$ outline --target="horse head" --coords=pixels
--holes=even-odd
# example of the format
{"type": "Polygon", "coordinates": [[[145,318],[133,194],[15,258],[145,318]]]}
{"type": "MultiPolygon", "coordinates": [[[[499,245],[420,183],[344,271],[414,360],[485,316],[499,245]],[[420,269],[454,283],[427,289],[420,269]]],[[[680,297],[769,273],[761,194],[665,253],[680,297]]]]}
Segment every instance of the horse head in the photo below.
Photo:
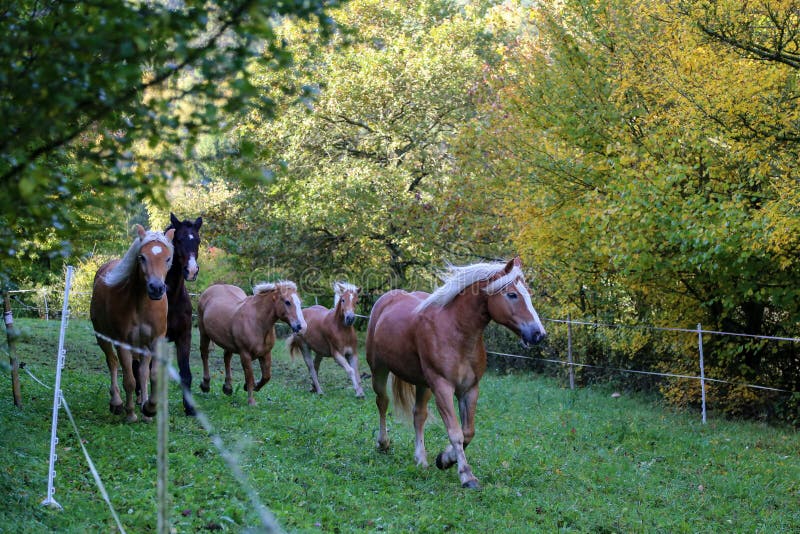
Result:
{"type": "Polygon", "coordinates": [[[140,271],[146,285],[146,290],[149,298],[153,300],[160,300],[164,295],[166,291],[165,279],[173,261],[173,250],[172,241],[176,230],[170,229],[164,235],[157,232],[146,232],[142,226],[137,224],[135,228],[142,243],[138,253],[138,262],[140,271]]]}
{"type": "Polygon", "coordinates": [[[337,314],[341,313],[344,325],[348,327],[353,325],[355,321],[356,315],[355,311],[361,289],[352,284],[340,281],[335,281],[333,287],[335,296],[334,307],[337,311],[337,314]]]}
{"type": "Polygon", "coordinates": [[[537,343],[545,337],[546,333],[538,315],[532,304],[531,297],[521,266],[520,257],[516,257],[510,260],[494,280],[490,281],[484,290],[488,295],[488,308],[490,316],[494,321],[505,326],[518,335],[526,346],[537,343]]]}
{"type": "Polygon", "coordinates": [[[174,237],[173,241],[175,261],[182,267],[182,275],[186,281],[195,281],[199,272],[199,266],[197,262],[200,241],[199,230],[202,224],[202,217],[199,217],[194,221],[187,220],[181,221],[172,213],[170,213],[170,225],[167,230],[174,229],[174,237]]]}
{"type": "Polygon", "coordinates": [[[301,308],[301,301],[297,292],[296,286],[293,282],[285,281],[275,283],[276,290],[273,295],[275,307],[275,311],[278,318],[288,324],[294,333],[304,333],[307,327],[301,308]]]}

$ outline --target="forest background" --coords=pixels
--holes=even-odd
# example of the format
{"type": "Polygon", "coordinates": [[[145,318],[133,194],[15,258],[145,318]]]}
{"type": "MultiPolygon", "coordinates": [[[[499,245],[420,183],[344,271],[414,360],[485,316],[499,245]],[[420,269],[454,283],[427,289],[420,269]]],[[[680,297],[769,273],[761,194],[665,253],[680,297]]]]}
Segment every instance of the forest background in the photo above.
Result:
{"type": "MultiPolygon", "coordinates": [[[[800,1],[594,0],[477,2],[376,0],[277,2],[255,0],[107,4],[21,0],[2,7],[0,57],[0,282],[6,288],[59,287],[65,264],[78,265],[77,285],[88,290],[97,265],[128,248],[132,223],[164,229],[171,210],[181,218],[203,217],[202,278],[196,290],[218,279],[247,286],[262,279],[295,279],[306,298],[330,298],[330,282],[341,277],[363,286],[366,303],[391,287],[431,290],[441,266],[522,256],[540,315],[615,324],[706,329],[766,336],[797,337],[800,324],[800,190],[798,183],[800,136],[800,1]]],[[[710,385],[709,403],[729,415],[800,421],[800,395],[744,388],[751,383],[800,392],[800,346],[754,338],[713,337],[706,344],[706,375],[733,383],[710,385]]],[[[696,339],[659,336],[652,329],[583,330],[584,363],[696,376],[696,339]]],[[[697,404],[700,386],[672,380],[653,383],[672,404],[697,404]]],[[[541,351],[563,346],[563,335],[555,332],[541,351]]]]}

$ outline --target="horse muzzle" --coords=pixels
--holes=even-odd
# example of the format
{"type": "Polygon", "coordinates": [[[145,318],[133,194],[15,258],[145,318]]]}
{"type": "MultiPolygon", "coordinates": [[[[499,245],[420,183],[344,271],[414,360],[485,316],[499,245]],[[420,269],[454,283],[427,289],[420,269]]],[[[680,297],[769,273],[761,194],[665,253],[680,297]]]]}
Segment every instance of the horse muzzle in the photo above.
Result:
{"type": "Polygon", "coordinates": [[[293,333],[300,333],[300,334],[304,333],[306,329],[306,324],[304,323],[296,322],[291,324],[290,323],[291,330],[292,328],[293,333]]]}
{"type": "Polygon", "coordinates": [[[196,280],[199,272],[199,266],[192,255],[187,265],[183,270],[183,275],[185,280],[192,282],[196,280]]]}
{"type": "Polygon", "coordinates": [[[526,348],[539,343],[546,337],[546,333],[540,325],[528,323],[520,327],[520,336],[522,343],[526,348]]]}
{"type": "Polygon", "coordinates": [[[348,327],[353,325],[355,321],[355,314],[352,312],[346,312],[344,316],[344,325],[348,327]]]}
{"type": "Polygon", "coordinates": [[[158,284],[154,283],[147,283],[147,291],[148,297],[152,300],[161,300],[166,292],[166,285],[162,282],[158,284]]]}

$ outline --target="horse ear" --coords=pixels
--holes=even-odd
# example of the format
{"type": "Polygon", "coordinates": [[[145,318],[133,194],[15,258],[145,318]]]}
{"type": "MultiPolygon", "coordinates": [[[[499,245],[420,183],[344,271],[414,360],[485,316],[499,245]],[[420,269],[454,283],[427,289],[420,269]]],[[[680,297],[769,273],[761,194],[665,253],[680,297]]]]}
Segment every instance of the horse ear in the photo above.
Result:
{"type": "Polygon", "coordinates": [[[173,226],[177,227],[180,223],[179,219],[173,214],[175,213],[170,212],[170,221],[173,226]]]}
{"type": "Polygon", "coordinates": [[[202,217],[199,217],[195,220],[194,225],[197,230],[198,229],[202,226],[202,217]]]}
{"type": "Polygon", "coordinates": [[[171,242],[173,241],[175,230],[174,228],[171,228],[164,234],[167,239],[171,242]]]}
{"type": "Polygon", "coordinates": [[[143,238],[146,234],[146,232],[144,228],[141,224],[136,224],[134,227],[137,234],[139,238],[143,238]]]}
{"type": "Polygon", "coordinates": [[[515,267],[521,267],[522,263],[520,257],[517,255],[511,260],[507,263],[504,269],[504,272],[507,273],[511,272],[515,267]]]}

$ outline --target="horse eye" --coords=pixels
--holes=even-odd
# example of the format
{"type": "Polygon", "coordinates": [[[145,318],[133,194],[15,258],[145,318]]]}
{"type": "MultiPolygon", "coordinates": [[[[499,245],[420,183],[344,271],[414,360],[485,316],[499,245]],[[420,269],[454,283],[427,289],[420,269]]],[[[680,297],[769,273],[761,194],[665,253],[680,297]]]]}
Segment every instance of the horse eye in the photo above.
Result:
{"type": "Polygon", "coordinates": [[[517,293],[513,292],[509,292],[508,294],[507,292],[507,297],[512,300],[516,300],[518,297],[517,293]]]}
{"type": "Polygon", "coordinates": [[[146,257],[144,255],[140,255],[139,257],[139,261],[143,263],[146,261],[146,257]]]}

